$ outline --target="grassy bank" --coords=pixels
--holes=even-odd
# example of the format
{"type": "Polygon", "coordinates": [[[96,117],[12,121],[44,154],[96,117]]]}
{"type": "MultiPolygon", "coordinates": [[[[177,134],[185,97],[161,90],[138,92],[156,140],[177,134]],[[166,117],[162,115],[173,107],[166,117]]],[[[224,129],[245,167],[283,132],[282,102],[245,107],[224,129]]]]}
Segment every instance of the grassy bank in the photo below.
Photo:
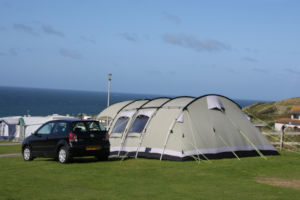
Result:
{"type": "Polygon", "coordinates": [[[293,106],[299,106],[300,104],[300,97],[296,98],[292,98],[280,101],[275,102],[261,103],[257,103],[243,108],[243,111],[247,113],[248,115],[252,117],[252,121],[255,123],[262,123],[262,120],[263,121],[272,126],[275,120],[279,119],[280,118],[289,118],[291,117],[290,112],[289,114],[290,110],[293,106]]]}
{"type": "Polygon", "coordinates": [[[165,199],[264,199],[294,199],[300,195],[300,172],[299,168],[300,164],[299,154],[285,152],[280,156],[270,156],[267,161],[259,157],[251,158],[244,158],[240,161],[233,159],[214,160],[210,163],[206,162],[197,163],[193,161],[189,162],[178,162],[138,159],[133,159],[121,161],[96,162],[92,159],[78,159],[73,164],[62,165],[50,159],[37,159],[32,162],[25,162],[20,158],[0,158],[0,175],[1,179],[0,184],[0,199],[105,199],[165,199]]]}

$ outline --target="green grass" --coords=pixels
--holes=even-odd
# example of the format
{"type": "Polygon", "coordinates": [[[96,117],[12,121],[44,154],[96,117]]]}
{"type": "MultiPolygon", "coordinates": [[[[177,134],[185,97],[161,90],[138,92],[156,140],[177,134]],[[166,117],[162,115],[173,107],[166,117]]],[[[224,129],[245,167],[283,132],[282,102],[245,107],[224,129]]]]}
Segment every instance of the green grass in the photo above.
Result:
{"type": "Polygon", "coordinates": [[[6,140],[0,140],[0,144],[3,143],[18,143],[16,142],[6,140]]]}
{"type": "Polygon", "coordinates": [[[146,199],[165,200],[170,199],[174,200],[179,199],[195,199],[199,200],[204,199],[241,199],[245,200],[250,199],[262,200],[275,199],[297,199],[300,195],[300,190],[286,187],[273,186],[256,182],[256,177],[274,177],[286,179],[300,180],[300,154],[283,152],[281,156],[270,156],[265,160],[259,157],[251,158],[244,158],[240,161],[233,159],[212,160],[212,163],[204,162],[198,163],[194,161],[184,162],[178,162],[141,159],[131,159],[123,161],[94,162],[94,159],[79,159],[75,162],[71,164],[63,165],[50,159],[37,159],[31,162],[26,162],[20,157],[0,158],[0,199],[14,200],[29,199],[82,199],[86,200],[95,199],[102,199],[109,200],[120,199],[124,200],[129,199],[146,199]]]}
{"type": "Polygon", "coordinates": [[[0,145],[0,154],[4,154],[17,153],[21,153],[21,144],[17,144],[15,145],[0,145]]]}

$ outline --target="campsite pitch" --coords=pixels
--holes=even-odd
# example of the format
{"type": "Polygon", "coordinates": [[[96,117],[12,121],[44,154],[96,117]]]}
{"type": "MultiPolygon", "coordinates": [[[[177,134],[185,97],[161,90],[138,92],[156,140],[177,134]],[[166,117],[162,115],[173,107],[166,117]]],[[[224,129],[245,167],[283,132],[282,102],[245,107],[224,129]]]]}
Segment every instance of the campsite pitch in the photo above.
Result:
{"type": "Polygon", "coordinates": [[[21,144],[17,144],[7,143],[7,146],[6,143],[0,143],[0,155],[3,154],[19,153],[21,153],[21,144]]]}
{"type": "Polygon", "coordinates": [[[281,156],[268,156],[268,161],[258,157],[253,158],[231,159],[213,160],[210,162],[202,162],[198,163],[194,161],[184,162],[164,161],[141,159],[132,159],[121,161],[96,162],[93,158],[81,158],[70,164],[64,165],[58,163],[50,159],[37,159],[31,162],[24,162],[21,157],[0,158],[0,199],[85,199],[120,199],[124,200],[129,199],[212,199],[264,199],[297,199],[300,195],[300,189],[299,184],[300,176],[300,172],[299,168],[300,164],[299,154],[295,153],[283,152],[281,156]]]}

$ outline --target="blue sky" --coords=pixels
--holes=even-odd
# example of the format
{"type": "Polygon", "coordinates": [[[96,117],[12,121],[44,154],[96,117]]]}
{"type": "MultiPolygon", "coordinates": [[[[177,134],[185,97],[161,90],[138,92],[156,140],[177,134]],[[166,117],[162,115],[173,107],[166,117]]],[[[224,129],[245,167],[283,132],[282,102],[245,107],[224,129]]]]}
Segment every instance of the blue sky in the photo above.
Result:
{"type": "Polygon", "coordinates": [[[107,91],[107,73],[113,73],[112,92],[171,95],[186,95],[199,96],[210,93],[215,93],[238,99],[277,100],[300,96],[300,38],[300,1],[285,0],[213,1],[172,0],[158,1],[131,0],[107,1],[53,0],[49,1],[37,0],[0,0],[0,61],[1,73],[0,86],[13,86],[101,91],[107,91]]]}

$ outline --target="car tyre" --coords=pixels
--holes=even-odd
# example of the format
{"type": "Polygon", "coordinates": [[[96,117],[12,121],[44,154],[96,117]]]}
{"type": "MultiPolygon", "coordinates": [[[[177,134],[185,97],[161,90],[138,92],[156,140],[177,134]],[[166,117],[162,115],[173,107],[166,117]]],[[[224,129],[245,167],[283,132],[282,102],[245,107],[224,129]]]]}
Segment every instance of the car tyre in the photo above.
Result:
{"type": "Polygon", "coordinates": [[[69,151],[65,146],[64,146],[60,148],[58,152],[57,158],[59,162],[63,164],[68,163],[71,159],[69,151]]]}
{"type": "Polygon", "coordinates": [[[26,161],[31,161],[35,158],[32,156],[32,152],[30,147],[28,146],[26,146],[23,150],[22,154],[23,152],[23,159],[26,161]]]}

